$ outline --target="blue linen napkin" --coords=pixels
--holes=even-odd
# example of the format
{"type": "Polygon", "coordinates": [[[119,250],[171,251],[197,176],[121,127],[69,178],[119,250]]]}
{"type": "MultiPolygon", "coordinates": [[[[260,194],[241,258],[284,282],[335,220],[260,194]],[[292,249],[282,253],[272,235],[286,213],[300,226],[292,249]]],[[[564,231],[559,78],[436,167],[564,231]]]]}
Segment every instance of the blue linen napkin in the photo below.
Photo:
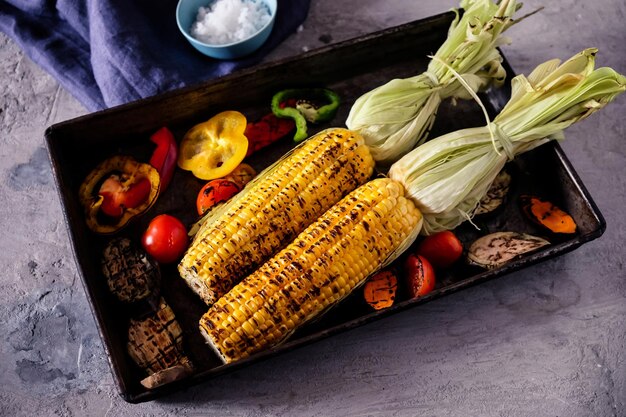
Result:
{"type": "Polygon", "coordinates": [[[297,28],[304,20],[308,12],[310,0],[278,0],[278,10],[274,27],[269,39],[256,53],[237,60],[220,61],[202,55],[193,48],[178,30],[175,17],[177,0],[6,0],[0,2],[0,30],[16,41],[29,57],[53,76],[91,112],[146,97],[169,90],[225,75],[235,70],[257,63],[297,28]]]}

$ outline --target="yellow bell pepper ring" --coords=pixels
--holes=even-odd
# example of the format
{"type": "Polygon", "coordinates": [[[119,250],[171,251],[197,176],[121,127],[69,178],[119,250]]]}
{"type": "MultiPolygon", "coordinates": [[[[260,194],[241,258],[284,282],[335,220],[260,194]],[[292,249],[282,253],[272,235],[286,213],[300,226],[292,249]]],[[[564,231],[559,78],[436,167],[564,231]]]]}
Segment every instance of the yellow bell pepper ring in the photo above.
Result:
{"type": "Polygon", "coordinates": [[[239,165],[246,155],[248,147],[248,140],[244,134],[247,122],[244,115],[236,111],[223,111],[210,119],[191,128],[185,135],[179,148],[178,165],[183,170],[191,171],[193,175],[203,180],[210,180],[223,177],[231,172],[239,165]]]}

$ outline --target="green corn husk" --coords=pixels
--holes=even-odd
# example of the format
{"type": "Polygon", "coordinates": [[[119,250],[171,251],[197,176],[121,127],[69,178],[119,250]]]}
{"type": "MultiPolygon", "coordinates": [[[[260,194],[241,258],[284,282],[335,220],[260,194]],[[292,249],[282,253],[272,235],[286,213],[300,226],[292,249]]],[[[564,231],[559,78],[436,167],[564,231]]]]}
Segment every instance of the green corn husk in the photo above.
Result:
{"type": "Polygon", "coordinates": [[[490,0],[462,0],[460,6],[464,11],[462,18],[457,15],[449,30],[447,39],[429,64],[426,72],[408,79],[395,79],[361,96],[352,107],[346,123],[348,128],[361,134],[369,147],[375,160],[384,164],[393,162],[425,140],[433,124],[436,112],[442,100],[451,97],[463,99],[470,99],[468,91],[457,80],[450,68],[459,73],[475,92],[491,84],[501,85],[507,75],[501,64],[502,59],[496,47],[509,42],[500,34],[513,24],[512,16],[519,7],[515,0],[503,0],[499,5],[490,0]]]}
{"type": "Polygon", "coordinates": [[[583,119],[605,106],[626,89],[626,78],[610,68],[594,69],[596,48],[589,48],[576,55],[561,65],[559,60],[551,60],[540,65],[527,77],[520,75],[512,79],[512,97],[502,111],[488,126],[459,130],[429,141],[410,152],[392,166],[389,172],[390,177],[402,183],[424,216],[423,235],[454,228],[464,221],[470,219],[476,206],[506,162],[516,156],[551,140],[564,139],[562,131],[573,123],[583,119]]]}

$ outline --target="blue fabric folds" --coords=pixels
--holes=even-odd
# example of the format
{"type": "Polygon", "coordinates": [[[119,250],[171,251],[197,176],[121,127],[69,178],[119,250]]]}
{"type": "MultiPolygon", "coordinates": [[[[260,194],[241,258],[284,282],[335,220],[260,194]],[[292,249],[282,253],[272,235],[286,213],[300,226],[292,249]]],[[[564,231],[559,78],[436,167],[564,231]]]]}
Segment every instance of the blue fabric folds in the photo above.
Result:
{"type": "Polygon", "coordinates": [[[93,111],[135,100],[180,87],[225,75],[237,69],[255,64],[289,35],[304,21],[308,12],[310,0],[278,0],[278,11],[273,31],[266,43],[254,54],[237,60],[219,61],[202,55],[193,48],[178,30],[175,17],[177,0],[55,0],[0,0],[0,30],[16,41],[29,57],[53,76],[89,110],[93,111]]]}

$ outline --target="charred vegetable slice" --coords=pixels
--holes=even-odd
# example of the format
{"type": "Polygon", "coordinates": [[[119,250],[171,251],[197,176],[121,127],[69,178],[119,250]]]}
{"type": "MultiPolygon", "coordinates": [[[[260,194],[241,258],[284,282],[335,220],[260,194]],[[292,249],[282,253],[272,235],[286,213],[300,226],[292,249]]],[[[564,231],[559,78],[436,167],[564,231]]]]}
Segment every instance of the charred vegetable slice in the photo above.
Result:
{"type": "Polygon", "coordinates": [[[80,201],[84,208],[88,227],[94,232],[104,234],[114,233],[126,225],[136,216],[148,210],[155,203],[160,187],[160,177],[156,169],[149,164],[141,163],[128,156],[115,156],[100,163],[86,178],[81,185],[79,192],[80,201]]]}
{"type": "Polygon", "coordinates": [[[131,303],[144,300],[157,292],[160,280],[160,269],[141,249],[126,238],[118,238],[111,241],[104,249],[102,261],[102,271],[106,278],[109,289],[121,302],[131,303]]]}
{"type": "Polygon", "coordinates": [[[510,189],[511,179],[511,175],[506,170],[502,170],[496,177],[484,196],[480,201],[474,212],[474,215],[480,215],[490,213],[502,206],[510,189]]]}
{"type": "Polygon", "coordinates": [[[182,330],[170,306],[161,298],[158,310],[151,315],[140,320],[131,319],[129,328],[127,349],[129,354],[135,363],[150,375],[175,366],[180,366],[192,370],[192,364],[188,357],[184,354],[183,347],[182,330]]]}
{"type": "Polygon", "coordinates": [[[575,222],[571,216],[552,203],[534,196],[524,195],[520,197],[522,208],[527,217],[535,223],[540,225],[555,233],[572,234],[576,232],[577,227],[575,222]]]}
{"type": "Polygon", "coordinates": [[[547,240],[534,236],[526,234],[514,232],[497,232],[482,237],[476,240],[470,247],[468,253],[468,262],[474,265],[490,269],[499,267],[523,254],[528,253],[550,244],[547,240]]]}
{"type": "Polygon", "coordinates": [[[249,142],[248,150],[246,156],[247,157],[259,150],[268,146],[284,137],[288,134],[295,128],[295,124],[293,120],[280,118],[271,112],[261,118],[259,121],[247,124],[245,134],[249,142]]]}
{"type": "Polygon", "coordinates": [[[190,374],[192,370],[189,366],[185,365],[176,365],[157,372],[147,377],[140,381],[143,386],[149,389],[152,389],[157,387],[183,378],[190,374]]]}
{"type": "Polygon", "coordinates": [[[377,310],[383,309],[392,306],[395,300],[398,284],[397,277],[390,271],[383,271],[374,275],[365,283],[363,291],[365,301],[373,308],[377,310]]]}

